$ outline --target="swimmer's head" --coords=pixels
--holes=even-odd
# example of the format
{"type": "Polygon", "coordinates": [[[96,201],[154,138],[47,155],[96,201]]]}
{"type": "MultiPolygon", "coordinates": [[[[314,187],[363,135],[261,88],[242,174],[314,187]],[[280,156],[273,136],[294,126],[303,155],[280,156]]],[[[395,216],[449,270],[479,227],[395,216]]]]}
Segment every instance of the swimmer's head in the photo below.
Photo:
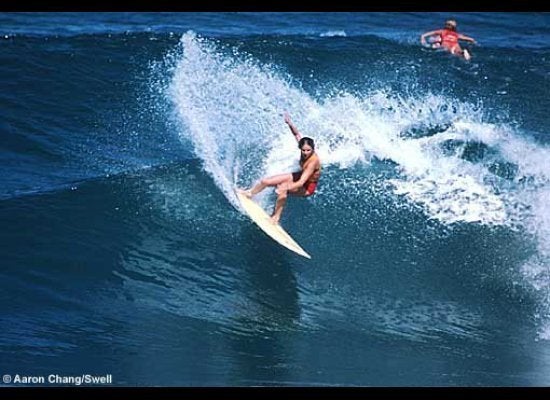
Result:
{"type": "Polygon", "coordinates": [[[457,24],[455,20],[447,20],[445,23],[445,28],[448,29],[452,30],[456,30],[457,26],[457,24]]]}

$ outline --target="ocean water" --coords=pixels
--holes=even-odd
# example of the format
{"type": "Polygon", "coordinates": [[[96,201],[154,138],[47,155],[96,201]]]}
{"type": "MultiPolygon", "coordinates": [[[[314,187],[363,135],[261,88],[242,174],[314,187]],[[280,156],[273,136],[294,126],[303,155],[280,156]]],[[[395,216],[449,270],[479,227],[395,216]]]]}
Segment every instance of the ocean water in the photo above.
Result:
{"type": "MultiPolygon", "coordinates": [[[[50,376],[111,375],[114,386],[550,386],[550,13],[425,13],[0,13],[0,370],[5,385],[15,385],[14,376],[50,376]],[[251,185],[262,176],[296,170],[299,151],[282,118],[286,110],[302,133],[315,139],[324,171],[315,197],[289,199],[280,223],[313,258],[300,258],[269,239],[241,212],[232,187],[251,185]],[[459,31],[476,39],[470,62],[420,46],[419,35],[455,17],[459,31]]],[[[276,197],[267,189],[257,199],[269,213],[276,197]]]]}

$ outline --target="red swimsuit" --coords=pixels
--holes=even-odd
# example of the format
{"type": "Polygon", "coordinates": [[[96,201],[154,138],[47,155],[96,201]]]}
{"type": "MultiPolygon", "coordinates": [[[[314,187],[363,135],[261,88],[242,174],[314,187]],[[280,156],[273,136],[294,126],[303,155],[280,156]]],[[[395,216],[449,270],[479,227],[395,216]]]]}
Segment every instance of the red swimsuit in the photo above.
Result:
{"type": "Polygon", "coordinates": [[[443,29],[440,34],[441,40],[441,46],[449,50],[454,53],[456,48],[459,44],[458,39],[459,41],[459,35],[457,32],[447,29],[443,29]]]}

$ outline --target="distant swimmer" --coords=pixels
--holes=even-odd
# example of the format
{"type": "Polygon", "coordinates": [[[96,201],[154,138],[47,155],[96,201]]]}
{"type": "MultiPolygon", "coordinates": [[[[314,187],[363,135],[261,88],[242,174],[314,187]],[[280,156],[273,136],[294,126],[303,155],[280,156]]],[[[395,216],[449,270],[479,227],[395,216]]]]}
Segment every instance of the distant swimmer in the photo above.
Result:
{"type": "Polygon", "coordinates": [[[459,40],[462,40],[476,44],[476,41],[472,38],[457,32],[457,24],[455,20],[446,20],[444,29],[441,29],[428,32],[421,35],[421,41],[422,45],[427,46],[428,44],[425,38],[429,38],[430,42],[430,47],[435,48],[442,48],[448,51],[452,54],[462,57],[466,60],[470,60],[471,56],[467,50],[460,47],[459,40]]]}
{"type": "Polygon", "coordinates": [[[319,157],[315,152],[314,140],[308,137],[303,137],[292,122],[288,113],[285,113],[284,119],[294,136],[298,142],[298,146],[301,151],[300,164],[301,170],[296,172],[280,174],[262,179],[251,189],[241,192],[250,198],[268,187],[277,186],[275,191],[278,195],[273,213],[271,217],[272,222],[276,224],[279,222],[288,194],[295,196],[306,197],[313,195],[316,189],[321,173],[321,165],[319,157]]]}

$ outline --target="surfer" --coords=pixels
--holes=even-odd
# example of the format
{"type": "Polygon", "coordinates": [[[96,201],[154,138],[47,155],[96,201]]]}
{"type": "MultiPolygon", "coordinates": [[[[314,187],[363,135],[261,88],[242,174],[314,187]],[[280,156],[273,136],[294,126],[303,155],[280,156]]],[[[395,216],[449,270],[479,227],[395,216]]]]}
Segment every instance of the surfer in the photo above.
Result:
{"type": "Polygon", "coordinates": [[[457,32],[457,24],[455,20],[447,20],[443,29],[427,32],[421,35],[421,41],[422,45],[427,46],[426,38],[430,38],[430,46],[433,48],[442,48],[448,51],[452,54],[462,57],[466,60],[470,60],[471,56],[467,50],[460,47],[459,40],[462,40],[476,44],[476,41],[472,38],[457,32]]]}
{"type": "Polygon", "coordinates": [[[288,195],[304,197],[313,195],[317,186],[321,171],[321,165],[319,157],[315,152],[314,139],[307,137],[303,137],[292,122],[288,113],[285,113],[284,119],[298,143],[298,146],[301,152],[300,163],[301,170],[296,172],[280,174],[263,178],[252,188],[241,192],[250,198],[268,187],[276,186],[277,199],[271,219],[276,225],[279,221],[288,195]]]}

